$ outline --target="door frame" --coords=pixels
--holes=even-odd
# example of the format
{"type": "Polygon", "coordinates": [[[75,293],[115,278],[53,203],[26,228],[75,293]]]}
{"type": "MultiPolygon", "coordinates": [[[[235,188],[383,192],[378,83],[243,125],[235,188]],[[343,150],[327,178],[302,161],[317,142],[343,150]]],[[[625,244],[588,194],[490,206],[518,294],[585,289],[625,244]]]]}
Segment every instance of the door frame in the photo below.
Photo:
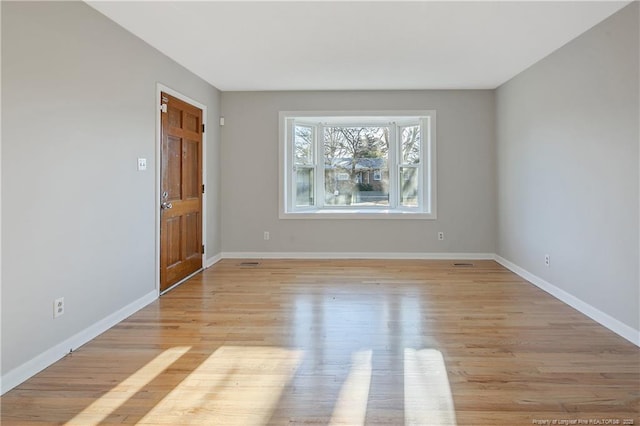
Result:
{"type": "MultiPolygon", "coordinates": [[[[155,105],[156,117],[155,168],[156,169],[155,182],[155,191],[154,198],[155,206],[154,210],[155,214],[155,285],[159,297],[160,293],[160,222],[161,176],[162,131],[160,104],[162,100],[161,95],[162,92],[179,99],[196,107],[203,111],[202,123],[205,127],[205,132],[202,133],[202,181],[205,186],[205,191],[202,195],[202,243],[205,247],[205,253],[202,254],[202,260],[203,270],[206,266],[206,256],[208,248],[206,242],[206,205],[208,189],[207,186],[207,163],[206,159],[208,127],[207,120],[207,106],[165,85],[158,82],[156,85],[156,101],[155,105]]],[[[175,284],[165,290],[166,292],[190,278],[193,274],[175,284]]]]}

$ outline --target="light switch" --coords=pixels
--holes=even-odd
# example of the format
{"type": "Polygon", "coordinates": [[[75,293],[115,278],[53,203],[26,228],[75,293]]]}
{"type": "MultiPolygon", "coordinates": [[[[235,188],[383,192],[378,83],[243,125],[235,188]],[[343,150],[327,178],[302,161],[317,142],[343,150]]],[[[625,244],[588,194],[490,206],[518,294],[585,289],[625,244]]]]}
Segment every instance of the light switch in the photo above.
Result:
{"type": "Polygon", "coordinates": [[[145,171],[147,167],[147,159],[145,158],[138,158],[138,171],[145,171]]]}

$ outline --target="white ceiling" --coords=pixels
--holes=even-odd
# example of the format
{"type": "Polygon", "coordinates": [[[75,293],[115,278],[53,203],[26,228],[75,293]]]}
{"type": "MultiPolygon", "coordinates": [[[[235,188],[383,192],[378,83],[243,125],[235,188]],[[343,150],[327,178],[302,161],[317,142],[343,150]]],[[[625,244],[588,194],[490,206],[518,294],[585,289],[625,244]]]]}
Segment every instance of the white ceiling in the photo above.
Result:
{"type": "Polygon", "coordinates": [[[495,88],[626,5],[630,1],[537,1],[531,2],[509,1],[407,1],[288,1],[284,2],[212,1],[189,2],[153,1],[134,2],[120,1],[89,1],[88,4],[222,91],[257,90],[349,90],[372,89],[476,89],[495,88]]]}

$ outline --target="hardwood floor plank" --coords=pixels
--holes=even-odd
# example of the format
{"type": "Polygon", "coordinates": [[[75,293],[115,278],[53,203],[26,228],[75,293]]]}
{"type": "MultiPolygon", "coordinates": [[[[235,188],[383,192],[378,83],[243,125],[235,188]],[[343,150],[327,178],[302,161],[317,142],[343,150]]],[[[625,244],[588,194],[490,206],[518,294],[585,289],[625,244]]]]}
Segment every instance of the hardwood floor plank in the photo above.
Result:
{"type": "Polygon", "coordinates": [[[244,267],[239,259],[221,261],[1,397],[1,425],[58,424],[227,425],[300,424],[307,425],[346,424],[397,425],[401,424],[526,425],[557,421],[591,424],[640,422],[640,349],[492,261],[464,261],[474,266],[455,267],[453,261],[363,260],[260,260],[258,265],[244,267]]]}

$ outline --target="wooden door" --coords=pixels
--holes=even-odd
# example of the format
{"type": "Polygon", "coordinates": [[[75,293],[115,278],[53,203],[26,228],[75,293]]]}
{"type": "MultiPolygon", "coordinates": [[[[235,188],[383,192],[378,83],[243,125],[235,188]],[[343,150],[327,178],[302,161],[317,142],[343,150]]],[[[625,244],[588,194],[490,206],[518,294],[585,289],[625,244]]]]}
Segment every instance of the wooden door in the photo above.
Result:
{"type": "Polygon", "coordinates": [[[202,243],[202,156],[203,113],[200,109],[162,92],[161,119],[161,135],[162,141],[161,158],[160,243],[160,291],[165,290],[198,270],[202,269],[202,254],[204,250],[202,243]]]}

